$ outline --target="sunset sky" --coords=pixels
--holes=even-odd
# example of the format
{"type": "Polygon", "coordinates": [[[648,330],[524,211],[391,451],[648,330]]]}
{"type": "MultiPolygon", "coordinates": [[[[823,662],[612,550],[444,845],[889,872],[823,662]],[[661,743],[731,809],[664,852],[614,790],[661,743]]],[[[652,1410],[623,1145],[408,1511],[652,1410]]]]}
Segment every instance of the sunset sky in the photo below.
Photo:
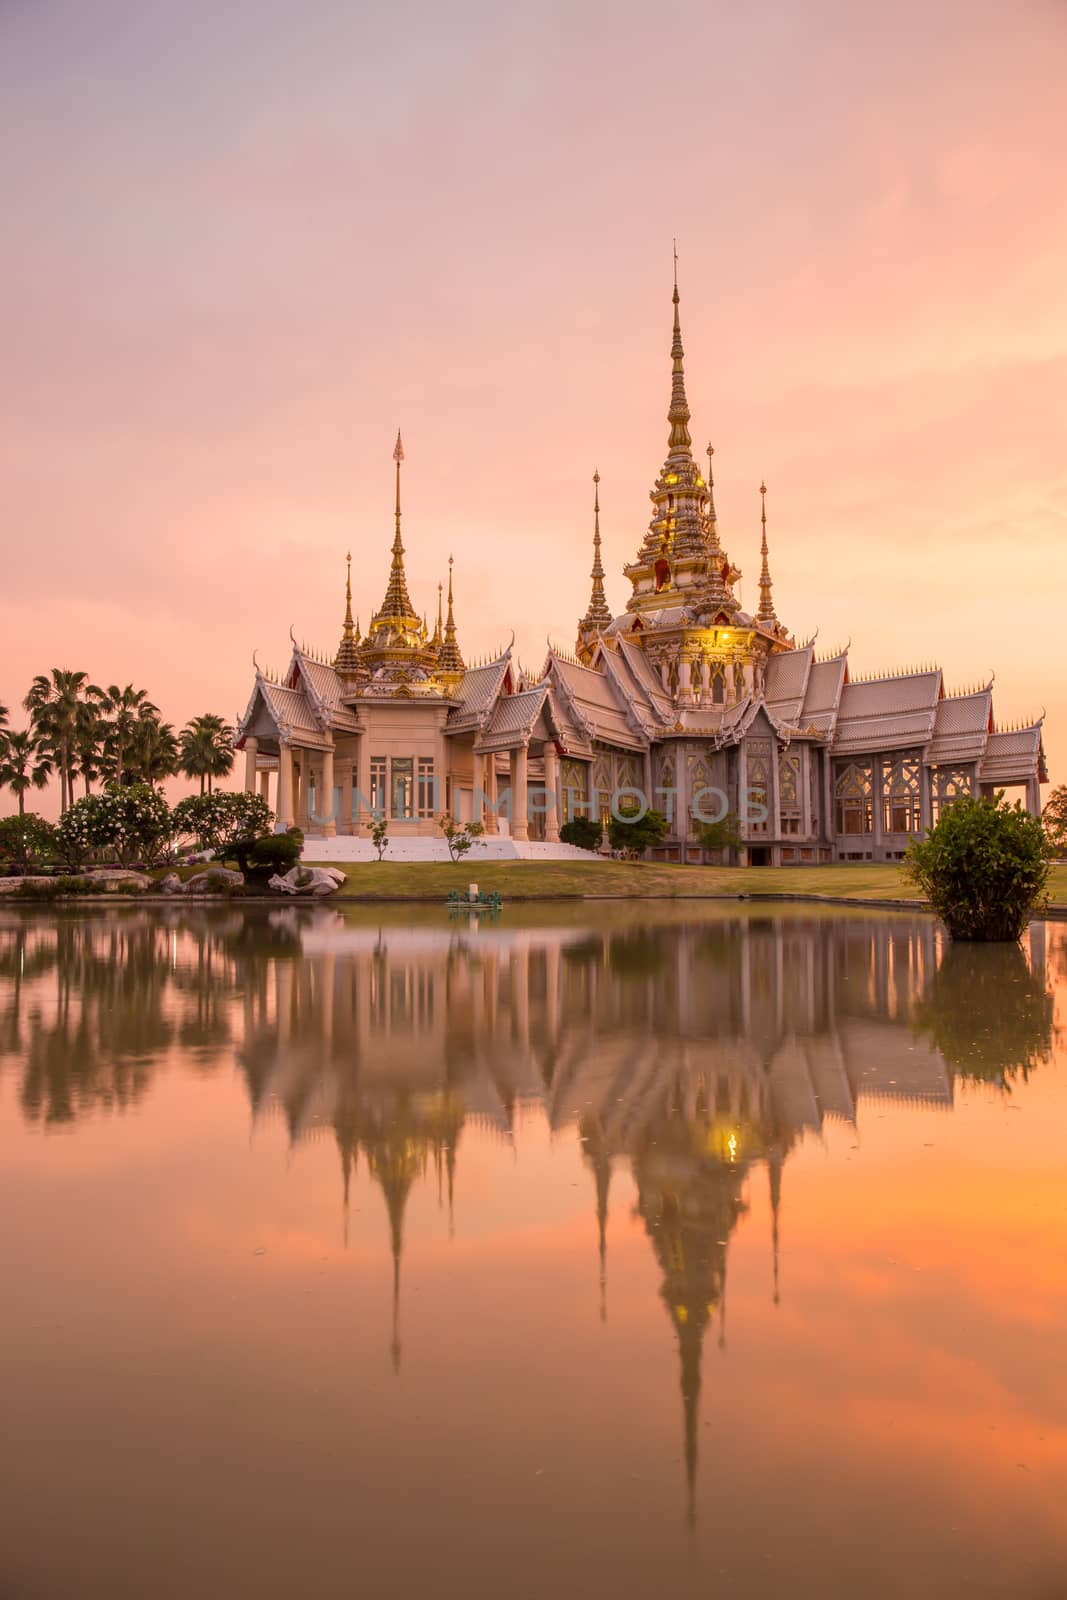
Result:
{"type": "Polygon", "coordinates": [[[353,549],[355,604],[364,622],[383,597],[391,536],[392,444],[399,424],[406,446],[404,528],[413,597],[430,612],[452,551],[461,646],[469,658],[505,643],[513,626],[522,660],[539,668],[548,635],[569,647],[588,598],[593,467],[599,466],[609,601],[621,610],[667,438],[672,237],[677,236],[693,444],[714,443],[720,530],[753,602],[758,571],[759,481],[765,475],[776,604],[795,633],[827,649],[850,639],[853,673],[938,660],[952,688],[995,677],[1000,722],[1046,713],[1051,779],[1067,781],[1064,597],[1067,590],[1067,117],[1067,6],[1060,3],[839,3],[521,4],[256,0],[0,0],[0,179],[4,195],[0,369],[0,700],[16,711],[34,673],[59,665],[146,687],[174,723],[209,708],[234,718],[249,696],[253,648],[264,665],[285,666],[290,631],[331,654],[341,630],[345,549],[353,549]]]}

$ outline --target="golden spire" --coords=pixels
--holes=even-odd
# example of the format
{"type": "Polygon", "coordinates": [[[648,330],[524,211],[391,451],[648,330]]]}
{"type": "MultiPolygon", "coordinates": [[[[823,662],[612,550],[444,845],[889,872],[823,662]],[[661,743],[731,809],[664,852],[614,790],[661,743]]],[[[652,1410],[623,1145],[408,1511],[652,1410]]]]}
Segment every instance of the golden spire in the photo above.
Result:
{"type": "Polygon", "coordinates": [[[673,296],[674,314],[672,348],[672,386],[671,403],[668,416],[671,426],[669,438],[669,451],[671,455],[680,454],[688,456],[692,440],[687,426],[690,416],[685,389],[684,368],[684,352],[681,335],[679,306],[680,302],[677,271],[678,257],[675,240],[674,253],[674,281],[673,296]]]}
{"type": "Polygon", "coordinates": [[[585,616],[579,621],[579,632],[592,632],[597,629],[604,629],[612,622],[613,616],[606,599],[604,588],[604,570],[601,557],[601,538],[599,522],[599,471],[595,469],[593,477],[594,488],[594,531],[593,538],[594,558],[591,573],[592,584],[590,601],[585,616]]]}
{"type": "Polygon", "coordinates": [[[439,582],[437,586],[438,600],[437,615],[434,634],[431,642],[435,647],[440,648],[442,641],[442,605],[443,585],[439,582]]]}
{"type": "Polygon", "coordinates": [[[721,548],[719,540],[717,525],[717,517],[714,499],[714,487],[713,464],[714,448],[710,441],[706,447],[706,454],[708,459],[707,482],[708,508],[707,512],[709,549],[715,554],[721,557],[721,548]]]}
{"type": "Polygon", "coordinates": [[[449,555],[449,568],[447,614],[444,629],[444,636],[437,664],[437,669],[440,673],[461,675],[466,669],[458,646],[453,604],[453,556],[449,555]]]}
{"type": "Polygon", "coordinates": [[[335,670],[341,673],[352,673],[358,668],[359,629],[353,622],[351,584],[351,552],[346,555],[347,570],[346,581],[346,606],[342,637],[333,663],[335,670]]]}
{"type": "Polygon", "coordinates": [[[393,454],[396,467],[395,516],[395,533],[392,548],[392,559],[390,575],[384,600],[375,620],[390,618],[404,621],[418,631],[420,620],[412,605],[407,589],[404,565],[404,550],[401,534],[400,468],[404,457],[404,450],[399,429],[393,454]]]}
{"type": "Polygon", "coordinates": [[[773,623],[777,621],[772,596],[772,586],[769,568],[767,536],[766,529],[766,483],[761,481],[760,489],[762,505],[761,510],[762,535],[761,548],[762,564],[759,584],[760,594],[760,603],[757,615],[758,620],[773,623]]]}

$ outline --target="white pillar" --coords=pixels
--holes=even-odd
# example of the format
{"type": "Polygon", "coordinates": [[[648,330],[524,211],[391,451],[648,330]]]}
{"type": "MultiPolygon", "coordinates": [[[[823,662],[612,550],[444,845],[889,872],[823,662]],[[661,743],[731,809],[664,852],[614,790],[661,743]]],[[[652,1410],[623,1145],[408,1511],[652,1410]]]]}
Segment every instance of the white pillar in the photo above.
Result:
{"type": "Polygon", "coordinates": [[[528,836],[528,751],[525,745],[510,753],[511,779],[511,837],[518,840],[526,840],[528,836]]]}
{"type": "Polygon", "coordinates": [[[558,754],[554,743],[546,742],[543,748],[544,761],[545,809],[544,817],[546,842],[559,842],[559,812],[558,797],[559,777],[558,754]]]}
{"type": "Polygon", "coordinates": [[[334,813],[335,800],[334,787],[334,751],[331,746],[322,754],[321,785],[316,789],[317,813],[321,820],[320,826],[324,837],[333,837],[336,832],[334,813]]]}
{"type": "Polygon", "coordinates": [[[489,754],[483,758],[484,766],[484,776],[483,785],[487,803],[486,830],[495,835],[498,831],[497,803],[498,797],[496,762],[496,754],[489,754]]]}
{"type": "Polygon", "coordinates": [[[285,743],[279,742],[279,772],[277,789],[276,830],[284,833],[293,823],[293,767],[291,746],[285,743]]]}
{"type": "Polygon", "coordinates": [[[296,812],[298,826],[306,832],[309,824],[308,808],[310,781],[310,751],[305,748],[299,750],[299,767],[296,812]]]}
{"type": "Polygon", "coordinates": [[[249,793],[255,793],[256,773],[256,768],[258,753],[258,739],[253,736],[247,736],[244,743],[245,761],[244,790],[249,793]]]}
{"type": "Polygon", "coordinates": [[[682,655],[679,665],[679,698],[689,698],[691,683],[691,663],[689,657],[682,655]]]}
{"type": "Polygon", "coordinates": [[[259,778],[259,790],[261,798],[269,805],[270,797],[270,769],[264,768],[260,771],[259,778]]]}
{"type": "Polygon", "coordinates": [[[341,786],[341,812],[338,822],[338,833],[351,834],[354,828],[352,813],[354,788],[353,783],[353,767],[351,763],[344,771],[341,786]]]}

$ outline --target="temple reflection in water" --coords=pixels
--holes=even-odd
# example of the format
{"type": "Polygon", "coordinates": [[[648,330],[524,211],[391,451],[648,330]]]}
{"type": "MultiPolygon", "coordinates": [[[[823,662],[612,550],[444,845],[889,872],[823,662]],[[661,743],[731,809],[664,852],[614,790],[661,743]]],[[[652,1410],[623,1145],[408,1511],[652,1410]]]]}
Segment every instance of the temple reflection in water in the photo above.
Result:
{"type": "Polygon", "coordinates": [[[1042,930],[1035,924],[1027,947],[950,948],[931,918],[665,912],[661,921],[617,910],[612,925],[455,927],[437,916],[405,926],[293,908],[257,916],[224,908],[147,913],[133,909],[45,918],[5,911],[0,927],[0,1069],[16,1073],[23,1116],[49,1127],[138,1101],[177,1049],[208,1072],[236,1061],[256,1120],[283,1117],[291,1143],[331,1137],[337,1141],[346,1230],[351,1179],[361,1160],[384,1195],[393,1273],[392,1361],[399,1368],[401,1278],[405,1209],[415,1185],[434,1183],[451,1210],[465,1128],[509,1139],[524,1108],[539,1108],[554,1131],[576,1129],[591,1184],[591,1244],[599,1250],[601,1315],[606,1315],[608,1201],[613,1171],[628,1166],[678,1346],[690,1514],[696,1473],[702,1352],[709,1325],[724,1316],[729,1243],[757,1170],[769,1188],[775,1296],[784,1169],[792,1150],[832,1119],[853,1124],[865,1099],[946,1112],[962,1075],[1002,1088],[1048,1056],[1052,1024],[1042,930]]]}

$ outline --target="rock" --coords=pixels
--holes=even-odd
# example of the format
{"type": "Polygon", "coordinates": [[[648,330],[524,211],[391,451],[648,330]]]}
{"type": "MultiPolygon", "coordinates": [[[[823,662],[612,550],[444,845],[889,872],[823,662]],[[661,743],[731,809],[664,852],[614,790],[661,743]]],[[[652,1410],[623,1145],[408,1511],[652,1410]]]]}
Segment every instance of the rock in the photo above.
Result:
{"type": "Polygon", "coordinates": [[[148,875],[131,869],[117,868],[90,868],[82,876],[103,884],[109,892],[114,892],[121,883],[135,883],[141,889],[149,889],[152,881],[148,875]]]}
{"type": "Polygon", "coordinates": [[[53,884],[54,880],[48,877],[40,876],[13,876],[0,878],[0,894],[14,894],[20,892],[23,884],[39,888],[53,884]]]}
{"type": "Polygon", "coordinates": [[[241,872],[223,867],[211,867],[186,880],[182,889],[185,894],[206,893],[223,893],[228,890],[243,886],[245,880],[241,872]]]}
{"type": "Polygon", "coordinates": [[[166,894],[176,894],[183,892],[183,884],[179,875],[175,873],[170,873],[163,878],[157,886],[158,890],[166,894]]]}
{"type": "Polygon", "coordinates": [[[284,875],[275,875],[268,881],[268,887],[280,893],[318,897],[332,895],[345,881],[345,874],[337,869],[296,866],[284,875]]]}

